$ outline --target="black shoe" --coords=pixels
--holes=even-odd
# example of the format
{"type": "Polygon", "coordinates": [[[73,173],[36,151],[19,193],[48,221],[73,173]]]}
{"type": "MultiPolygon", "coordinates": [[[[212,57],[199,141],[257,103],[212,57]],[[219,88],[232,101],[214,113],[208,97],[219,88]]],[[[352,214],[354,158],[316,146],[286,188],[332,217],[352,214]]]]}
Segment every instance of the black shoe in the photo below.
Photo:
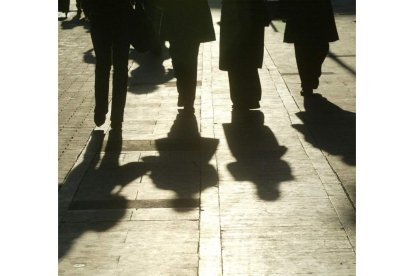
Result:
{"type": "Polygon", "coordinates": [[[121,130],[122,128],[122,122],[112,121],[111,124],[112,125],[110,125],[113,130],[121,130]]]}
{"type": "Polygon", "coordinates": [[[99,127],[105,123],[106,118],[106,114],[96,113],[94,115],[94,121],[96,125],[97,126],[99,127]]]}

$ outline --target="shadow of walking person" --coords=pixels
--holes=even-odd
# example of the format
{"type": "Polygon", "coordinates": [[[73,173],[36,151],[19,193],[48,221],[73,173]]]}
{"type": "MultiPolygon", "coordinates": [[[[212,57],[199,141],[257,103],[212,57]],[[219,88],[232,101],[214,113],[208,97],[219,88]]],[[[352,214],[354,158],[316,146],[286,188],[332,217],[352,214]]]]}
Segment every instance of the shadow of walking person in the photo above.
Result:
{"type": "Polygon", "coordinates": [[[103,232],[113,227],[126,216],[131,212],[128,205],[128,200],[134,200],[138,190],[137,186],[141,176],[145,174],[146,170],[144,164],[138,162],[139,156],[136,157],[137,162],[125,162],[125,154],[121,154],[122,146],[122,130],[110,130],[103,157],[100,161],[100,155],[95,156],[80,184],[68,211],[63,218],[59,228],[59,258],[65,256],[77,238],[87,231],[103,232]],[[133,186],[132,189],[123,190],[129,185],[133,186]]]}
{"type": "Polygon", "coordinates": [[[281,182],[293,179],[289,165],[280,158],[287,152],[287,148],[279,145],[276,138],[268,126],[264,126],[264,114],[260,111],[246,111],[242,112],[232,111],[232,124],[223,124],[225,135],[231,152],[237,161],[227,165],[229,171],[237,181],[252,181],[257,187],[257,193],[260,198],[267,201],[275,201],[279,196],[278,186],[281,182]]]}
{"type": "Polygon", "coordinates": [[[319,94],[315,94],[312,96],[308,96],[304,98],[304,112],[300,112],[296,114],[302,121],[305,125],[300,125],[296,124],[292,126],[299,131],[304,134],[307,142],[331,155],[340,156],[347,165],[355,166],[356,138],[356,114],[342,109],[329,101],[319,94]]]}
{"type": "Polygon", "coordinates": [[[61,28],[64,30],[74,29],[75,28],[81,26],[88,32],[90,31],[90,27],[89,24],[84,17],[82,18],[78,14],[74,16],[69,20],[64,20],[68,18],[61,19],[63,18],[59,18],[59,21],[61,21],[61,28]]]}
{"type": "Polygon", "coordinates": [[[184,212],[190,210],[187,208],[194,208],[199,207],[200,201],[200,193],[202,190],[218,184],[218,175],[216,170],[209,162],[215,152],[219,142],[218,139],[201,137],[199,133],[196,117],[192,114],[181,112],[177,116],[167,137],[155,140],[155,146],[159,153],[159,156],[149,156],[142,158],[150,172],[150,177],[157,188],[164,190],[169,190],[174,191],[175,195],[171,202],[171,206],[178,212],[184,212]]]}
{"type": "Polygon", "coordinates": [[[166,70],[163,64],[164,61],[170,58],[168,50],[164,45],[161,49],[160,53],[157,54],[152,52],[140,53],[134,50],[132,51],[130,57],[140,66],[130,71],[129,90],[131,93],[140,94],[144,93],[153,92],[157,89],[157,85],[163,84],[169,81],[174,78],[174,73],[172,69],[166,70]]]}

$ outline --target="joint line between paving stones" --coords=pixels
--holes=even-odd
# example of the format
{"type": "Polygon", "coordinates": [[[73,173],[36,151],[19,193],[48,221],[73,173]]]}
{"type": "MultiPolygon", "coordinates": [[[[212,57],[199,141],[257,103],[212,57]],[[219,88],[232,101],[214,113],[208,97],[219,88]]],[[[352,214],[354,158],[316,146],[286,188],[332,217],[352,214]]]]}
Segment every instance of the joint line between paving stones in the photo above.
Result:
{"type": "MultiPolygon", "coordinates": [[[[218,213],[219,227],[220,247],[220,251],[221,271],[221,275],[224,275],[224,270],[223,251],[223,244],[222,227],[221,229],[222,224],[221,217],[221,209],[220,190],[220,179],[218,179],[217,190],[217,195],[218,213]]],[[[218,165],[217,154],[214,154],[214,156],[216,168],[218,168],[218,165]]],[[[215,128],[214,127],[213,132],[214,138],[216,138],[215,128]]],[[[212,102],[214,106],[214,98],[212,98],[212,102]]],[[[213,119],[214,117],[214,108],[213,110],[213,119]]],[[[213,125],[214,123],[214,118],[213,120],[213,125]]]]}
{"type": "MultiPolygon", "coordinates": [[[[68,189],[69,193],[63,201],[66,205],[61,212],[63,213],[67,212],[73,199],[77,192],[79,188],[81,181],[83,178],[91,163],[95,157],[94,154],[86,155],[86,150],[90,142],[92,137],[90,136],[87,142],[84,146],[81,152],[78,156],[77,159],[67,175],[61,189],[59,189],[59,192],[68,189]],[[74,180],[72,180],[67,184],[66,182],[73,171],[75,167],[79,166],[82,165],[82,170],[80,174],[75,176],[74,180]],[[84,155],[84,160],[80,162],[79,157],[84,155]],[[66,186],[70,184],[70,187],[66,186]]],[[[64,218],[63,214],[59,216],[59,223],[64,218]]],[[[96,128],[93,129],[96,130],[96,128]]]]}
{"type": "MultiPolygon", "coordinates": [[[[221,225],[222,227],[221,216],[221,210],[220,189],[220,179],[218,179],[217,190],[217,195],[218,213],[220,242],[220,253],[221,271],[221,275],[224,275],[224,270],[223,251],[223,243],[222,230],[221,225]]],[[[215,110],[216,109],[212,108],[213,112],[213,132],[214,138],[218,139],[217,138],[214,125],[215,123],[215,110]]],[[[218,168],[218,163],[217,156],[216,152],[214,155],[216,168],[218,168]]],[[[211,94],[212,107],[214,107],[214,99],[212,91],[211,92],[212,96],[211,94]]],[[[211,72],[211,77],[213,73],[214,72],[211,72]]],[[[210,54],[211,56],[211,52],[210,50],[210,54]]],[[[212,90],[212,86],[211,84],[211,88],[212,90]]]]}
{"type": "MultiPolygon", "coordinates": [[[[334,169],[329,162],[326,157],[320,149],[319,145],[318,147],[318,143],[314,138],[314,136],[311,131],[309,131],[305,126],[305,132],[306,132],[310,133],[307,135],[311,136],[317,146],[318,149],[321,153],[330,169],[337,179],[343,191],[346,195],[350,203],[354,210],[356,210],[356,208],[354,204],[344,186],[342,182],[337,174],[334,169]]],[[[307,156],[309,157],[308,150],[307,152],[306,148],[303,143],[303,139],[299,136],[298,137],[302,147],[304,150],[307,156]]],[[[318,178],[320,179],[325,191],[328,196],[329,197],[330,197],[325,186],[324,181],[323,181],[318,173],[318,178]]],[[[318,169],[314,167],[314,169],[318,172],[318,169]]]]}
{"type": "MultiPolygon", "coordinates": [[[[208,65],[209,73],[209,77],[205,82],[203,78],[201,93],[200,98],[201,98],[200,111],[200,133],[202,133],[202,129],[203,123],[202,121],[203,117],[203,92],[206,87],[210,88],[209,94],[210,100],[210,105],[212,112],[212,122],[213,126],[212,132],[215,139],[217,140],[214,125],[214,120],[215,116],[214,109],[214,97],[212,91],[212,67],[210,63],[207,64],[204,62],[203,61],[202,72],[203,77],[208,65]]],[[[220,204],[219,183],[218,179],[217,188],[217,202],[218,216],[220,244],[220,267],[221,275],[223,275],[223,259],[222,248],[221,223],[220,204]]],[[[206,44],[201,44],[203,48],[202,55],[207,57],[210,62],[212,60],[211,47],[212,49],[211,43],[206,44]],[[209,48],[207,52],[205,49],[208,44],[209,48]]],[[[199,245],[198,250],[200,255],[201,238],[201,225],[202,214],[201,201],[203,197],[200,194],[199,223],[199,245]]],[[[216,169],[218,166],[217,155],[215,152],[213,156],[216,169]]],[[[199,259],[197,275],[200,275],[200,256],[199,254],[199,259]]],[[[200,188],[202,188],[202,178],[200,181],[200,188]]],[[[205,58],[201,59],[204,61],[205,58]]],[[[202,193],[202,190],[199,191],[202,193]]]]}
{"type": "MultiPolygon", "coordinates": [[[[346,190],[341,180],[336,172],[327,159],[327,158],[323,152],[320,148],[319,144],[312,132],[305,126],[304,127],[304,132],[307,133],[306,136],[310,136],[316,145],[316,149],[320,152],[324,159],[326,164],[328,165],[331,170],[331,171],[335,176],[338,181],[339,182],[342,189],[354,210],[356,210],[356,207],[353,202],[349,194],[346,190]]],[[[303,138],[298,135],[297,136],[301,144],[301,146],[305,152],[307,156],[311,159],[306,148],[304,144],[303,138]]],[[[329,195],[325,186],[323,179],[321,179],[319,172],[318,174],[318,178],[320,179],[325,191],[329,198],[329,195]]],[[[318,169],[313,166],[316,171],[318,173],[318,169]]]]}
{"type": "MultiPolygon", "coordinates": [[[[268,48],[265,45],[266,52],[275,67],[280,79],[283,81],[283,84],[289,93],[293,100],[298,110],[300,110],[299,106],[292,96],[289,89],[276,64],[272,56],[269,52],[268,48]]],[[[285,103],[284,97],[281,96],[278,91],[276,84],[275,76],[272,76],[274,75],[270,73],[270,75],[273,81],[273,85],[275,89],[282,101],[282,103],[286,111],[287,111],[290,123],[292,124],[292,121],[290,113],[288,108],[286,104],[285,103]]],[[[270,71],[268,68],[268,72],[270,71]]]]}
{"type": "MultiPolygon", "coordinates": [[[[338,218],[340,225],[341,223],[342,228],[346,234],[347,239],[352,248],[353,252],[356,253],[355,249],[351,240],[348,233],[347,234],[346,226],[343,222],[341,218],[341,216],[337,209],[336,205],[332,200],[332,196],[330,196],[327,190],[323,180],[321,178],[319,173],[318,173],[318,177],[320,180],[324,190],[328,197],[329,201],[333,207],[338,218]]],[[[334,173],[338,180],[350,203],[355,211],[355,207],[353,203],[348,194],[344,188],[338,176],[330,165],[329,162],[326,161],[331,169],[334,173]]],[[[304,150],[306,155],[310,158],[310,157],[306,148],[303,144],[303,140],[299,137],[298,137],[302,147],[304,150]]],[[[314,169],[318,172],[318,169],[314,167],[314,169]]],[[[325,159],[327,158],[323,155],[325,159]]],[[[307,130],[308,129],[304,130],[307,131],[307,130]]]]}
{"type": "MultiPolygon", "coordinates": [[[[77,155],[74,163],[69,170],[64,179],[62,182],[62,184],[59,188],[59,190],[63,187],[68,179],[68,178],[70,174],[73,170],[80,156],[81,156],[85,149],[88,143],[89,139],[87,141],[80,152],[79,151],[78,155],[77,155]]],[[[64,152],[63,150],[61,155],[62,156],[66,149],[68,148],[65,148],[64,152]]],[[[92,130],[89,135],[90,138],[90,134],[94,131],[92,130]]],[[[58,158],[58,162],[60,161],[58,158]]]]}
{"type": "MultiPolygon", "coordinates": [[[[346,237],[348,241],[352,248],[352,250],[354,253],[355,255],[356,253],[356,251],[354,245],[349,236],[346,229],[344,224],[343,224],[341,220],[339,220],[346,234],[346,237]]],[[[338,217],[339,217],[338,213],[335,207],[335,212],[337,213],[338,217]]]]}
{"type": "MultiPolygon", "coordinates": [[[[221,213],[220,186],[220,179],[218,179],[217,188],[217,194],[218,214],[219,226],[220,248],[220,253],[221,271],[221,275],[224,275],[224,270],[223,251],[223,242],[222,231],[221,224],[222,226],[221,219],[221,213]]],[[[211,97],[212,104],[213,118],[213,122],[212,120],[213,126],[213,134],[215,139],[218,139],[217,138],[214,125],[215,123],[215,114],[214,103],[214,99],[212,91],[212,81],[210,77],[211,97]]],[[[217,155],[216,153],[214,154],[216,169],[218,168],[218,164],[217,155]]],[[[210,53],[210,57],[212,60],[211,54],[211,50],[210,53]]],[[[213,72],[211,72],[210,76],[212,76],[213,72]]],[[[212,71],[212,68],[209,69],[212,71]]]]}
{"type": "MultiPolygon", "coordinates": [[[[223,242],[222,231],[221,224],[222,226],[221,219],[221,213],[220,186],[220,179],[218,179],[217,190],[217,195],[218,213],[220,242],[220,253],[221,271],[221,275],[224,275],[224,270],[223,251],[223,242]]],[[[213,122],[212,120],[213,126],[213,135],[216,140],[217,138],[214,125],[215,125],[215,110],[216,109],[212,108],[213,118],[213,122]]],[[[216,168],[218,168],[218,164],[217,155],[215,152],[214,156],[216,168]]],[[[212,107],[214,107],[214,97],[212,92],[211,90],[211,95],[212,107]]],[[[212,90],[212,85],[210,85],[210,86],[212,90]]],[[[210,54],[211,56],[211,52],[210,50],[210,54]]]]}
{"type": "MultiPolygon", "coordinates": [[[[198,230],[198,245],[197,252],[198,256],[197,269],[197,275],[199,275],[200,267],[200,250],[202,238],[201,234],[202,228],[201,222],[202,214],[202,207],[201,209],[202,203],[201,201],[202,199],[203,183],[202,184],[203,178],[201,167],[200,166],[199,181],[199,209],[198,230]]],[[[200,121],[199,125],[200,129],[200,135],[201,133],[201,119],[200,117],[200,121]]],[[[199,155],[200,160],[201,160],[202,150],[201,152],[200,150],[199,155]]],[[[200,109],[201,111],[201,107],[200,105],[200,109]]]]}
{"type": "MultiPolygon", "coordinates": [[[[280,95],[275,82],[275,77],[271,73],[271,77],[273,80],[274,87],[276,88],[276,93],[278,93],[287,112],[290,120],[292,124],[291,113],[288,107],[285,103],[285,97],[290,97],[293,101],[298,109],[300,110],[299,106],[292,95],[285,81],[281,75],[274,61],[266,48],[266,51],[275,66],[278,77],[283,83],[287,91],[289,91],[289,96],[285,95],[280,95]]],[[[355,254],[355,249],[350,239],[349,235],[338,211],[335,204],[327,192],[324,182],[321,178],[317,168],[314,168],[318,174],[318,178],[319,178],[327,195],[330,202],[334,209],[340,223],[346,234],[348,242],[349,242],[355,254]]],[[[324,162],[328,164],[329,167],[336,177],[346,197],[354,210],[356,209],[350,197],[339,178],[335,171],[330,164],[320,148],[321,147],[316,147],[319,153],[323,156],[324,162]]],[[[308,150],[307,152],[306,148],[303,143],[303,139],[298,135],[299,140],[303,149],[304,149],[306,155],[309,157],[308,150]]],[[[305,125],[304,127],[306,132],[311,134],[312,139],[316,141],[313,134],[308,129],[305,125]]]]}
{"type": "MultiPolygon", "coordinates": [[[[354,209],[355,210],[356,208],[353,202],[350,197],[349,193],[346,190],[342,182],[335,171],[330,164],[322,150],[321,151],[319,146],[315,148],[317,148],[324,158],[326,163],[327,163],[338,180],[341,186],[341,187],[349,201],[354,209]]],[[[265,46],[266,50],[266,51],[273,63],[276,69],[279,79],[281,79],[287,91],[289,91],[289,94],[299,111],[301,109],[290,92],[289,88],[286,83],[275,63],[267,48],[265,46]]],[[[279,94],[279,96],[282,100],[283,105],[287,111],[290,122],[292,123],[291,114],[289,111],[289,109],[285,103],[285,101],[284,97],[279,94]]],[[[306,132],[308,132],[317,145],[318,143],[313,134],[305,125],[304,127],[306,132]]],[[[303,144],[302,138],[299,135],[298,137],[301,143],[302,147],[307,155],[309,156],[306,149],[303,144]]],[[[275,79],[271,73],[271,75],[277,94],[278,92],[277,88],[275,84],[275,79]]],[[[325,186],[321,178],[321,182],[324,186],[325,192],[326,192],[325,186]]],[[[318,171],[316,168],[314,169],[318,171]]],[[[319,173],[318,176],[319,178],[319,173]]]]}
{"type": "MultiPolygon", "coordinates": [[[[350,196],[341,180],[340,179],[338,175],[334,169],[329,162],[328,160],[327,162],[328,166],[329,166],[337,178],[341,186],[343,191],[346,195],[350,203],[354,210],[356,210],[356,207],[350,196]]],[[[322,151],[322,153],[326,160],[326,157],[325,155],[322,151]]],[[[312,136],[313,138],[312,132],[310,132],[312,136]]]]}

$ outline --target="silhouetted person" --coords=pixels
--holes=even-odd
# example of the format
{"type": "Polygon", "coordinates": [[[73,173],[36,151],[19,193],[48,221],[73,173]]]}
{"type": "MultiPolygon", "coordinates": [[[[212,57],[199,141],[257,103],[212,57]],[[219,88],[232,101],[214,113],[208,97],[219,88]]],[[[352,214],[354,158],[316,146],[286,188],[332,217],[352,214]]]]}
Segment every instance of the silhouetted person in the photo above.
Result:
{"type": "Polygon", "coordinates": [[[298,70],[301,82],[302,91],[301,95],[312,95],[313,89],[317,89],[319,85],[319,78],[321,75],[322,65],[329,51],[329,43],[339,39],[336,27],[332,6],[330,0],[282,0],[284,8],[286,12],[286,27],[284,35],[284,42],[289,43],[294,43],[295,53],[298,70]]]}
{"type": "Polygon", "coordinates": [[[111,67],[113,65],[112,109],[111,114],[111,127],[117,129],[122,128],[123,117],[127,90],[129,45],[127,19],[128,9],[130,9],[131,5],[129,0],[83,0],[83,7],[90,20],[92,42],[96,58],[95,81],[95,100],[94,121],[97,126],[101,126],[105,121],[108,109],[109,82],[111,67]]]}
{"type": "Polygon", "coordinates": [[[207,0],[164,0],[159,2],[164,12],[160,32],[161,39],[165,41],[169,41],[170,49],[169,49],[175,76],[177,80],[178,100],[177,106],[183,107],[186,112],[194,113],[194,103],[196,91],[197,79],[197,61],[200,42],[201,43],[215,40],[215,36],[210,9],[207,0]]]}
{"type": "Polygon", "coordinates": [[[264,0],[222,0],[222,6],[220,32],[220,49],[219,66],[220,70],[228,71],[230,90],[230,94],[234,109],[252,109],[260,107],[261,93],[261,86],[258,72],[258,68],[262,67],[264,47],[264,29],[269,23],[268,17],[265,8],[264,0]]]}

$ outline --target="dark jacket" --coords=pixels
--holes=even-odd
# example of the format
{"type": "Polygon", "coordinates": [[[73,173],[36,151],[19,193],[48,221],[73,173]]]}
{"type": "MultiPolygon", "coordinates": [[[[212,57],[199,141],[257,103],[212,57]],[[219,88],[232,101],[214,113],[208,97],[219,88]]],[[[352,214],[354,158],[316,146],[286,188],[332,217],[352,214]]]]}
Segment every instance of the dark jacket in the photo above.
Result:
{"type": "Polygon", "coordinates": [[[163,11],[163,14],[161,22],[160,33],[161,38],[167,41],[174,39],[183,40],[190,40],[198,42],[206,42],[215,40],[215,34],[210,9],[207,0],[158,0],[159,5],[163,11]]]}
{"type": "Polygon", "coordinates": [[[92,13],[99,14],[122,14],[124,17],[126,12],[131,6],[130,0],[82,0],[82,7],[86,16],[89,17],[92,13]]]}
{"type": "Polygon", "coordinates": [[[264,40],[264,31],[265,27],[269,22],[267,13],[265,9],[265,5],[263,0],[223,0],[222,4],[220,28],[220,49],[219,68],[226,71],[234,67],[238,67],[242,66],[246,67],[261,68],[263,62],[264,40]]]}
{"type": "Polygon", "coordinates": [[[305,41],[312,41],[331,42],[339,39],[336,27],[332,6],[330,0],[282,0],[284,11],[286,15],[286,26],[284,36],[284,42],[291,43],[305,41]]]}

